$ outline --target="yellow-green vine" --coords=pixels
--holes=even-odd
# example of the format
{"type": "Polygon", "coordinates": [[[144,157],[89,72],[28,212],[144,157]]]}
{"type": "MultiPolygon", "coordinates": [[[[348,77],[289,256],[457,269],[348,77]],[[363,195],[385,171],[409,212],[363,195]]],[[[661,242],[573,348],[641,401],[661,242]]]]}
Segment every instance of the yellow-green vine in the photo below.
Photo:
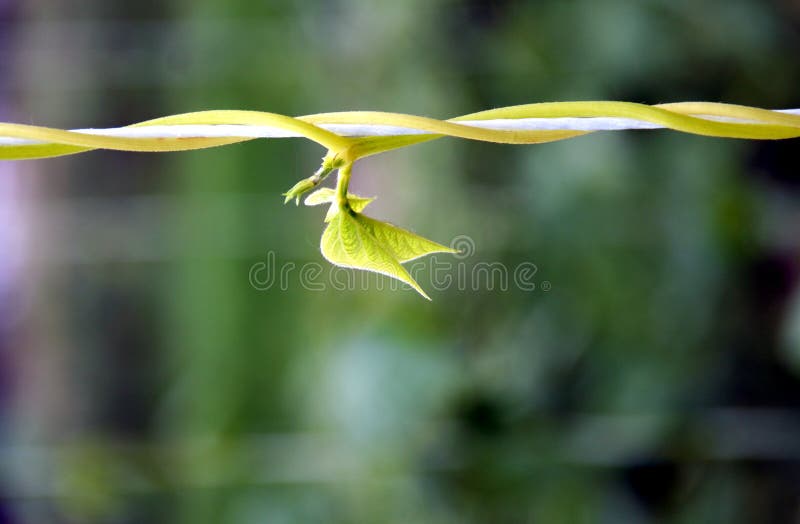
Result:
{"type": "MultiPolygon", "coordinates": [[[[299,182],[285,194],[286,201],[295,200],[317,187],[331,172],[338,170],[337,190],[319,189],[305,200],[307,205],[330,204],[320,250],[330,262],[342,266],[379,272],[405,282],[427,299],[426,294],[401,264],[427,254],[453,250],[395,226],[368,217],[360,213],[372,200],[347,193],[353,163],[363,157],[447,136],[481,141],[512,144],[531,144],[556,141],[581,136],[593,131],[557,130],[504,130],[488,129],[462,124],[472,120],[542,118],[584,118],[601,117],[624,118],[652,123],[680,132],[716,137],[747,139],[784,139],[800,137],[800,116],[745,106],[705,102],[690,102],[653,105],[607,101],[539,103],[498,108],[444,120],[405,114],[361,111],[326,113],[294,117],[257,111],[223,110],[205,111],[174,115],[141,122],[127,127],[175,125],[222,125],[267,126],[298,134],[321,145],[328,150],[320,168],[314,175],[299,182]],[[356,137],[341,136],[320,126],[334,124],[350,124],[411,128],[426,134],[356,137]]],[[[222,146],[254,139],[241,137],[139,138],[104,136],[22,124],[0,123],[0,137],[34,140],[38,143],[0,146],[0,160],[17,160],[53,157],[100,149],[147,152],[173,152],[222,146]]]]}

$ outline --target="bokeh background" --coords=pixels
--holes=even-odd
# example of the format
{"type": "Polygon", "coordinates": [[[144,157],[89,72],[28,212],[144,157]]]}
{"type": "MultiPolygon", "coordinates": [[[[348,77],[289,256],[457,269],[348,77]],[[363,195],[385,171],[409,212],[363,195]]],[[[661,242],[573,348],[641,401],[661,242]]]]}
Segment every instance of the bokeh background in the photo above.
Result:
{"type": "MultiPolygon", "coordinates": [[[[444,243],[466,235],[475,252],[452,262],[451,278],[482,263],[536,264],[535,291],[479,283],[438,289],[424,270],[419,276],[433,302],[374,277],[352,290],[305,290],[295,273],[267,290],[251,285],[251,270],[274,257],[276,268],[324,262],[318,250],[323,210],[282,205],[280,193],[316,169],[324,150],[301,140],[256,141],[212,150],[172,154],[98,152],[42,161],[0,162],[0,523],[287,523],[302,522],[503,523],[800,522],[800,188],[797,140],[766,143],[705,138],[666,131],[602,133],[544,146],[508,146],[444,139],[364,160],[355,168],[354,192],[379,197],[369,211],[444,243]]],[[[116,126],[167,114],[204,109],[250,109],[292,114],[367,108],[448,117],[493,107],[537,101],[615,99],[649,103],[705,99],[774,108],[800,108],[800,3],[794,0],[552,0],[254,1],[0,0],[0,120],[65,127],[116,126]]]]}

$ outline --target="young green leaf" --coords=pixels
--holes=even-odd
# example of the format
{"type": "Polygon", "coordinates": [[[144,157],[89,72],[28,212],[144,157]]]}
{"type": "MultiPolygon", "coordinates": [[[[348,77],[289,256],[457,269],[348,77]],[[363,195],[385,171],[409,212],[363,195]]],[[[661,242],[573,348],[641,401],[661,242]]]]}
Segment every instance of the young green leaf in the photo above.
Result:
{"type": "Polygon", "coordinates": [[[380,244],[384,245],[399,262],[404,263],[426,255],[439,252],[450,253],[457,253],[458,251],[440,244],[388,223],[376,220],[367,216],[358,214],[356,218],[359,222],[380,244]]]}
{"type": "Polygon", "coordinates": [[[333,264],[344,267],[371,271],[383,274],[408,284],[426,299],[430,298],[400,263],[428,254],[439,252],[454,252],[454,250],[426,239],[408,231],[368,217],[356,212],[339,212],[332,217],[321,239],[321,250],[324,257],[333,264]]]}
{"type": "Polygon", "coordinates": [[[334,189],[325,187],[317,190],[307,196],[304,202],[305,206],[314,206],[329,203],[335,201],[336,197],[336,193],[334,189]]]}
{"type": "MultiPolygon", "coordinates": [[[[331,204],[325,218],[325,222],[329,222],[339,210],[335,189],[327,188],[321,188],[308,196],[303,203],[308,206],[313,206],[325,204],[331,204]]],[[[376,198],[372,197],[362,197],[348,193],[348,202],[352,210],[356,212],[360,212],[364,210],[368,204],[376,198]]]]}

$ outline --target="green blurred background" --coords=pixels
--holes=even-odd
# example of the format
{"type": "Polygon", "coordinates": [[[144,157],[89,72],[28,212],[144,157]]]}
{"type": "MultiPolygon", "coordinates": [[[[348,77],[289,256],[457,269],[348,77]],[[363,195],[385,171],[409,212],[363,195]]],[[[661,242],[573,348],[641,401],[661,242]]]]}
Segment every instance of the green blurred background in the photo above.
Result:
{"type": "MultiPolygon", "coordinates": [[[[426,272],[419,276],[433,303],[372,276],[365,289],[312,291],[291,274],[287,286],[252,287],[251,270],[273,257],[278,267],[324,262],[318,250],[323,210],[282,205],[280,193],[316,169],[324,150],[302,140],[256,141],[212,150],[158,155],[104,152],[0,166],[0,523],[282,523],[305,522],[498,523],[800,522],[800,185],[797,140],[769,143],[702,138],[662,130],[598,134],[543,146],[508,146],[444,139],[364,160],[355,169],[353,191],[378,198],[369,211],[446,244],[462,234],[475,250],[450,272],[484,263],[535,264],[535,290],[454,285],[438,290],[426,272]]],[[[800,4],[792,0],[557,0],[253,1],[0,0],[0,120],[66,127],[115,126],[173,113],[207,109],[250,109],[292,114],[359,109],[398,111],[444,118],[493,107],[538,101],[616,99],[648,103],[707,99],[772,108],[800,107],[800,4]]]]}

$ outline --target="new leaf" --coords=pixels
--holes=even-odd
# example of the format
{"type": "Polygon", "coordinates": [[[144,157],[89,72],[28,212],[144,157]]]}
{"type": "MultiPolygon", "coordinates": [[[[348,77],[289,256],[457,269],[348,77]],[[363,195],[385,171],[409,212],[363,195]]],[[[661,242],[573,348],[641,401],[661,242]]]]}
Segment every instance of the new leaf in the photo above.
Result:
{"type": "Polygon", "coordinates": [[[356,212],[336,212],[331,218],[321,240],[321,250],[324,257],[333,264],[343,267],[366,270],[383,274],[408,284],[429,301],[430,298],[400,263],[429,254],[440,252],[454,253],[454,250],[387,223],[376,220],[356,212]]]}
{"type": "MultiPolygon", "coordinates": [[[[329,203],[330,205],[325,218],[325,222],[330,222],[334,215],[340,211],[337,203],[336,193],[333,189],[327,188],[321,188],[308,196],[304,202],[306,206],[314,206],[329,203]]],[[[351,209],[356,212],[361,212],[370,203],[376,198],[372,197],[362,197],[348,193],[347,198],[351,209]]]]}

